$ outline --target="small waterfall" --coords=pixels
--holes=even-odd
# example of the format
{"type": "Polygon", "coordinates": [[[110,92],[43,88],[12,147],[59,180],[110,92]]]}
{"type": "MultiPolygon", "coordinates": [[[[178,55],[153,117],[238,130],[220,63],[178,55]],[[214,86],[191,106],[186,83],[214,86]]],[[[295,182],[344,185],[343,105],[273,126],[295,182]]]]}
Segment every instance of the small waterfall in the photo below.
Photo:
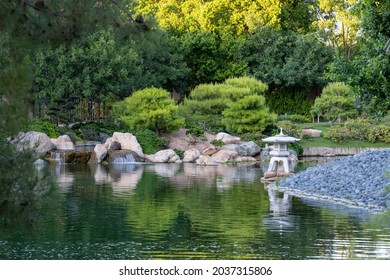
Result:
{"type": "Polygon", "coordinates": [[[65,164],[65,153],[61,151],[52,151],[51,154],[51,160],[56,163],[59,164],[65,164]]]}
{"type": "Polygon", "coordinates": [[[132,154],[126,154],[128,155],[120,156],[116,157],[112,162],[112,164],[124,164],[135,163],[137,162],[132,154]]]}

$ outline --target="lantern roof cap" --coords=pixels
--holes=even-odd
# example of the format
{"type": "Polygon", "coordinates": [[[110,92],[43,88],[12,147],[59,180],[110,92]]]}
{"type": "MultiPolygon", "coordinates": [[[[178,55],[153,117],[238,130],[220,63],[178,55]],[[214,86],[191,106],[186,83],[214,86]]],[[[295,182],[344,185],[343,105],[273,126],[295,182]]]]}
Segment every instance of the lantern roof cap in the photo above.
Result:
{"type": "Polygon", "coordinates": [[[269,137],[262,139],[263,142],[278,143],[292,143],[300,141],[300,139],[283,134],[283,130],[281,127],[280,132],[281,133],[275,136],[269,137]]]}

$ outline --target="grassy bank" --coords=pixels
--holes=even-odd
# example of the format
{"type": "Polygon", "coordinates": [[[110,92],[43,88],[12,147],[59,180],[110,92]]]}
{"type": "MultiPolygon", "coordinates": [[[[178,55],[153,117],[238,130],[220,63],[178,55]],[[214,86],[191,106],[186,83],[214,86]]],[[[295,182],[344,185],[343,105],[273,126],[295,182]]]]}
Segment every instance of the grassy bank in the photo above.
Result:
{"type": "MultiPolygon", "coordinates": [[[[332,141],[321,136],[317,138],[303,139],[300,142],[301,146],[305,148],[306,147],[318,147],[341,148],[386,148],[386,147],[390,148],[390,144],[382,143],[372,143],[364,141],[354,140],[348,140],[344,142],[340,143],[336,143],[332,141]]],[[[321,130],[323,133],[322,135],[328,131],[331,125],[328,123],[305,123],[300,125],[301,128],[308,128],[321,130]]]]}

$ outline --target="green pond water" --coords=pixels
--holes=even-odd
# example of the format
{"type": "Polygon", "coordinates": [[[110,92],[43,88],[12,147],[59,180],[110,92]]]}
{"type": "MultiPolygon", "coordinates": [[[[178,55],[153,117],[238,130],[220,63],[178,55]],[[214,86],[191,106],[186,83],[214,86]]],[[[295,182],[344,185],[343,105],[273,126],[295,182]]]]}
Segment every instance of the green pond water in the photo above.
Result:
{"type": "MultiPolygon", "coordinates": [[[[162,164],[140,165],[125,164],[105,166],[48,165],[50,173],[55,182],[54,190],[41,201],[21,212],[0,213],[0,259],[179,259],[375,259],[390,259],[390,215],[386,213],[373,213],[366,210],[346,207],[309,199],[298,198],[267,190],[260,180],[263,174],[261,166],[198,166],[194,164],[162,164]]],[[[298,170],[306,167],[298,166],[298,170]]]]}

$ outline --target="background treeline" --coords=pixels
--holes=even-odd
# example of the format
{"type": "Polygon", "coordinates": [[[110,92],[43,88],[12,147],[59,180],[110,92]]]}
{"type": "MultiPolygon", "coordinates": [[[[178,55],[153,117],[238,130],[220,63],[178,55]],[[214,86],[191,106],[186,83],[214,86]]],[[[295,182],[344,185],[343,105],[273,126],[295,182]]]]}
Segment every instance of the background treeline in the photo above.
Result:
{"type": "Polygon", "coordinates": [[[222,0],[200,1],[195,0],[144,1],[114,0],[96,1],[92,0],[82,1],[5,1],[1,3],[0,68],[24,74],[18,78],[19,84],[25,84],[24,93],[28,96],[29,112],[38,117],[50,117],[56,123],[67,123],[85,119],[98,119],[107,117],[110,104],[128,97],[135,91],[150,87],[165,88],[178,100],[188,96],[197,85],[223,82],[229,78],[249,75],[267,84],[266,102],[273,112],[280,114],[296,114],[309,115],[315,98],[329,81],[342,81],[352,86],[356,95],[366,108],[383,115],[389,108],[389,65],[388,61],[389,19],[389,1],[357,0],[258,0],[232,1],[222,0]]]}
{"type": "Polygon", "coordinates": [[[202,84],[221,83],[232,77],[251,76],[267,84],[266,103],[275,114],[293,114],[310,115],[310,109],[321,90],[328,82],[339,81],[351,86],[362,107],[369,112],[384,116],[389,108],[389,1],[358,0],[284,0],[233,1],[221,0],[199,1],[194,0],[144,1],[115,0],[97,1],[92,0],[82,1],[5,1],[1,2],[0,38],[1,96],[11,104],[12,97],[27,104],[22,106],[25,112],[40,118],[49,117],[55,123],[69,123],[86,119],[103,119],[108,116],[111,104],[130,96],[135,91],[150,87],[163,88],[179,101],[189,96],[195,87],[202,84]]]}

